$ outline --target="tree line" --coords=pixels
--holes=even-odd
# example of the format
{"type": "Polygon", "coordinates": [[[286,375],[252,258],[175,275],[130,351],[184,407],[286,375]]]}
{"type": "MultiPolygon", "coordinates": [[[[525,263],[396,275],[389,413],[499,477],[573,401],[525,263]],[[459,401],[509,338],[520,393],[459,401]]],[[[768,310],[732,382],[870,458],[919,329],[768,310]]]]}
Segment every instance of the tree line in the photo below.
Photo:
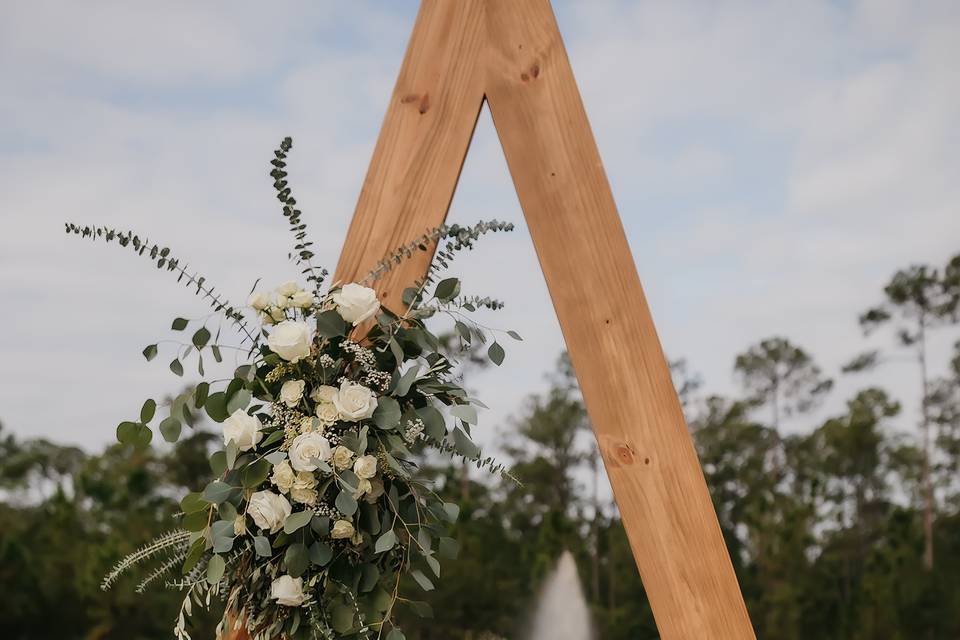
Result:
{"type": "MultiPolygon", "coordinates": [[[[705,394],[700,380],[682,360],[671,365],[725,539],[759,638],[862,640],[952,639],[960,636],[960,339],[948,355],[932,352],[931,334],[944,331],[950,343],[960,337],[960,254],[939,268],[921,264],[897,271],[858,321],[866,333],[888,331],[889,349],[855,354],[835,376],[823,370],[809,351],[784,337],[762,339],[736,356],[732,370],[743,392],[734,398],[705,394]],[[861,386],[835,415],[814,421],[814,411],[834,391],[834,377],[854,376],[861,386]],[[910,366],[912,386],[885,390],[871,381],[871,372],[882,366],[910,366]],[[919,404],[917,415],[901,410],[902,400],[919,404]]],[[[506,443],[501,454],[513,477],[493,477],[466,464],[436,465],[427,457],[422,466],[462,508],[456,534],[461,544],[459,560],[447,564],[437,590],[417,597],[430,603],[432,618],[405,614],[406,637],[439,640],[522,639],[540,586],[564,549],[574,552],[599,639],[610,640],[657,639],[657,632],[617,510],[602,486],[602,466],[569,359],[560,356],[544,393],[532,395],[503,432],[506,443]]],[[[200,429],[171,448],[134,450],[115,444],[96,454],[40,439],[22,439],[0,430],[0,633],[5,638],[151,639],[168,637],[177,594],[156,589],[147,599],[134,595],[135,580],[102,593],[98,582],[114,560],[167,527],[182,494],[209,479],[208,449],[216,434],[200,429]]],[[[200,617],[194,638],[212,638],[215,620],[200,617]]],[[[464,374],[469,381],[474,363],[467,352],[464,374]]]]}

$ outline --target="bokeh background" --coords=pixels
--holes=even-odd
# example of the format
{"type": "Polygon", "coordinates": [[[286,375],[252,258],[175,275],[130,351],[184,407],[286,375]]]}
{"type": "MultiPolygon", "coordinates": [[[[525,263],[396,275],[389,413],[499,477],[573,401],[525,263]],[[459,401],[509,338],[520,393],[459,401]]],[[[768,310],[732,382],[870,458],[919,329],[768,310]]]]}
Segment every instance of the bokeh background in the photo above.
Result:
{"type": "MultiPolygon", "coordinates": [[[[954,638],[960,636],[960,492],[958,488],[958,325],[948,309],[927,316],[923,340],[904,345],[895,332],[903,325],[916,337],[916,318],[890,322],[866,337],[857,317],[884,301],[893,274],[919,264],[938,271],[920,297],[951,296],[948,262],[960,252],[960,4],[948,1],[673,2],[556,0],[557,16],[665,349],[677,366],[677,379],[755,626],[761,638],[954,638]],[[734,370],[735,359],[768,338],[784,338],[810,358],[797,368],[834,383],[803,410],[787,411],[816,385],[800,384],[792,397],[783,367],[778,392],[759,396],[746,382],[770,371],[770,359],[734,370]],[[925,396],[933,462],[934,563],[925,567],[920,437],[925,396]],[[879,348],[881,365],[853,375],[841,370],[855,355],[879,348]],[[917,357],[925,353],[926,387],[917,357]]],[[[136,414],[143,398],[177,392],[192,379],[173,377],[165,365],[176,347],[147,364],[138,352],[167,334],[173,316],[206,316],[205,304],[132,254],[66,237],[63,221],[128,228],[172,247],[233,300],[243,300],[258,277],[268,286],[293,277],[286,231],[267,176],[271,151],[286,134],[294,137],[290,177],[321,257],[333,269],[416,13],[415,1],[190,3],[4,1],[0,3],[0,253],[0,516],[0,631],[7,638],[164,638],[175,610],[166,594],[134,599],[128,587],[103,595],[96,584],[108,563],[164,524],[184,488],[202,483],[212,425],[183,443],[136,454],[111,446],[116,424],[136,414]]],[[[489,115],[483,112],[451,211],[454,223],[496,218],[516,223],[516,233],[487,241],[455,267],[470,289],[508,303],[491,323],[520,332],[502,368],[468,367],[467,382],[489,406],[479,440],[524,480],[522,489],[459,466],[433,469],[464,504],[464,554],[431,597],[436,615],[407,637],[478,638],[485,632],[520,639],[544,576],[564,548],[574,551],[600,638],[656,638],[656,630],[594,450],[573,379],[562,360],[563,342],[489,115]]]]}

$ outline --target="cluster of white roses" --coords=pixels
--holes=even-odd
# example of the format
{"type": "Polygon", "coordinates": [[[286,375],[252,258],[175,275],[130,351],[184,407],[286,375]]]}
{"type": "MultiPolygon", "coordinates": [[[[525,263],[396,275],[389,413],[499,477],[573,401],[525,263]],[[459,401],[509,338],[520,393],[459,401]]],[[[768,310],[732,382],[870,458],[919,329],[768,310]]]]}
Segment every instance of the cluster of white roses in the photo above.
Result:
{"type": "MultiPolygon", "coordinates": [[[[376,393],[362,384],[343,379],[339,387],[318,384],[308,396],[313,405],[311,415],[293,427],[293,437],[280,448],[286,450],[286,458],[274,464],[269,480],[276,490],[266,489],[254,492],[249,498],[246,513],[261,530],[274,534],[281,530],[297,503],[311,510],[319,506],[318,473],[335,474],[350,469],[359,481],[352,497],[374,503],[384,492],[383,480],[378,475],[378,458],[373,455],[359,455],[344,445],[332,446],[324,430],[339,422],[356,423],[371,418],[378,405],[376,393]]],[[[254,293],[248,304],[258,311],[265,324],[274,325],[267,338],[267,344],[274,353],[293,365],[311,355],[313,337],[309,324],[288,317],[287,312],[291,308],[310,309],[317,303],[312,295],[289,281],[276,289],[274,298],[267,294],[254,293]]],[[[344,320],[356,326],[374,316],[381,306],[374,290],[356,284],[348,284],[328,297],[344,320]]],[[[261,420],[239,408],[223,422],[224,444],[233,443],[239,451],[255,450],[263,437],[261,420]]],[[[300,606],[305,600],[302,579],[283,574],[273,581],[271,595],[281,606],[300,606]]],[[[282,383],[277,402],[289,409],[310,409],[305,397],[307,381],[293,378],[282,383]]],[[[333,520],[329,536],[335,540],[350,540],[357,545],[362,541],[351,520],[340,517],[333,520]]],[[[240,515],[236,529],[238,534],[245,529],[245,517],[240,515]]]]}
{"type": "Polygon", "coordinates": [[[302,289],[293,281],[288,281],[277,287],[273,293],[257,292],[252,293],[248,300],[248,305],[257,311],[263,324],[273,324],[287,319],[287,309],[309,309],[315,305],[315,297],[313,293],[302,289]]]}

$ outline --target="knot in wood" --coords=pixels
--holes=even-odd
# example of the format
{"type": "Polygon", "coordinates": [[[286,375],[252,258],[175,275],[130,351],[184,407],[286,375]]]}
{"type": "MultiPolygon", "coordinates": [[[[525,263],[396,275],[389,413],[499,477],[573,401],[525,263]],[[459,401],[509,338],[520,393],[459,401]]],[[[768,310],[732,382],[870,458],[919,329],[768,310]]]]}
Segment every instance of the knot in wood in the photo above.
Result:
{"type": "Polygon", "coordinates": [[[619,467],[624,466],[632,466],[636,461],[636,452],[630,444],[625,442],[612,443],[608,450],[609,464],[619,467]]]}

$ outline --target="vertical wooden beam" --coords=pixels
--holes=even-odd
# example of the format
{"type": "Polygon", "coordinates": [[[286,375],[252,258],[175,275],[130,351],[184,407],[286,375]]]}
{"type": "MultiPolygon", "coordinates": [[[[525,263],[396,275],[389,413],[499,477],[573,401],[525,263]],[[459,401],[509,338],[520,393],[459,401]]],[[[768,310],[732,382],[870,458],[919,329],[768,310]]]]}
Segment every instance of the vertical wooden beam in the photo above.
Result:
{"type": "MultiPolygon", "coordinates": [[[[334,277],[335,281],[359,279],[390,251],[444,222],[483,102],[482,52],[484,45],[482,0],[423,0],[409,44],[334,277]]],[[[398,308],[403,289],[424,273],[432,257],[431,251],[408,260],[378,282],[378,293],[388,306],[398,308]]]]}
{"type": "Polygon", "coordinates": [[[673,384],[549,0],[486,0],[488,51],[486,95],[580,385],[628,536],[663,640],[749,639],[754,635],[697,457],[673,384]]]}

